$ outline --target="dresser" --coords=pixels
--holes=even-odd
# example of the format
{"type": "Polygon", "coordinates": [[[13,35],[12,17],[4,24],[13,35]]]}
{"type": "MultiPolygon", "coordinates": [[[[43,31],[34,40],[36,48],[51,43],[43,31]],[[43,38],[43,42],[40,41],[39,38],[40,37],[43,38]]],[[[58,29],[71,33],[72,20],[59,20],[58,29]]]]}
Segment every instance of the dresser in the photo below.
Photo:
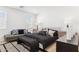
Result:
{"type": "Polygon", "coordinates": [[[71,40],[67,40],[66,37],[66,35],[60,38],[56,41],[56,52],[78,52],[78,35],[75,35],[71,40]]]}

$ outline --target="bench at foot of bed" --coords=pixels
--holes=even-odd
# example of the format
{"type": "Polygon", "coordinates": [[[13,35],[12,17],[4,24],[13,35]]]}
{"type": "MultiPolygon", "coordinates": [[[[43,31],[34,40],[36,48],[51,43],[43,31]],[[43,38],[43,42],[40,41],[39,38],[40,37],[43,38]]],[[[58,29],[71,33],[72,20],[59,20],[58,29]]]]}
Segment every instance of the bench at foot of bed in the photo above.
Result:
{"type": "Polygon", "coordinates": [[[20,44],[23,43],[24,45],[28,50],[32,52],[37,52],[39,50],[39,44],[38,44],[38,41],[36,41],[36,39],[31,38],[24,36],[20,37],[17,39],[17,44],[20,44]],[[27,46],[29,46],[27,47],[27,46]],[[28,47],[29,47],[29,48],[28,47]]]}

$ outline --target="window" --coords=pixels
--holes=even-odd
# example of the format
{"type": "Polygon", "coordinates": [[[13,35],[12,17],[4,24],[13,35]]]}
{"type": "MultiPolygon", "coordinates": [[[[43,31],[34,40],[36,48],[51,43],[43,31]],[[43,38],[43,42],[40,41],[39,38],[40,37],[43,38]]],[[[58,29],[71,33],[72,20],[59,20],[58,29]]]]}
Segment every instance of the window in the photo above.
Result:
{"type": "Polygon", "coordinates": [[[5,11],[0,11],[0,29],[5,29],[6,27],[6,23],[7,19],[6,16],[7,16],[5,11]]]}

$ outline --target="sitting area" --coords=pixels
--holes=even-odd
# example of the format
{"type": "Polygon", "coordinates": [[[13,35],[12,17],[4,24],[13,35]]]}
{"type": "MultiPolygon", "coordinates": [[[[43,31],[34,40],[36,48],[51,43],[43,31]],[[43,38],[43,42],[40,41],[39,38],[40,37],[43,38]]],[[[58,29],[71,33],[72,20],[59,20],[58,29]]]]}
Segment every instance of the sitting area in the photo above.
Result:
{"type": "Polygon", "coordinates": [[[17,40],[18,37],[25,35],[28,31],[25,29],[15,29],[17,30],[12,30],[10,34],[8,34],[4,35],[4,38],[6,42],[13,41],[13,40],[17,40]]]}

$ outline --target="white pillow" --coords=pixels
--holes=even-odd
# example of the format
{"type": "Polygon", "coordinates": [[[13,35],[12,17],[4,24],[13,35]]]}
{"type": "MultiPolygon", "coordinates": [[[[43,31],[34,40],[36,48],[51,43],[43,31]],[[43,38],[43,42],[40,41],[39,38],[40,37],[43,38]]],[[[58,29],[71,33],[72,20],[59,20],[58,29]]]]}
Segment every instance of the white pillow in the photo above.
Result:
{"type": "Polygon", "coordinates": [[[55,31],[49,30],[49,35],[53,37],[53,35],[55,31]]]}
{"type": "Polygon", "coordinates": [[[17,30],[13,30],[12,33],[14,35],[18,34],[18,31],[17,30]]]}
{"type": "Polygon", "coordinates": [[[43,49],[43,45],[40,43],[39,42],[39,46],[42,50],[43,49]]]}

